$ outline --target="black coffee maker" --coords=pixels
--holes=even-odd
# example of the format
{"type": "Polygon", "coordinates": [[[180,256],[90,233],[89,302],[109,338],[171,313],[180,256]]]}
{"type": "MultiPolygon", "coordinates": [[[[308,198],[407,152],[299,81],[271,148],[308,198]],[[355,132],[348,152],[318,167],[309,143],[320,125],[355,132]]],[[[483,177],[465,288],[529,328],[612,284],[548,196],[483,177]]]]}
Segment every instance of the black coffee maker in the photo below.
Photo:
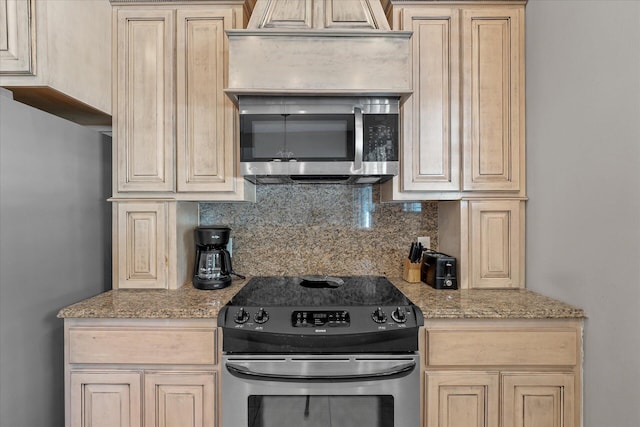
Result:
{"type": "Polygon", "coordinates": [[[225,249],[229,241],[231,229],[224,226],[208,226],[204,227],[197,227],[194,231],[194,235],[196,247],[196,255],[193,276],[193,286],[199,289],[210,290],[225,288],[231,284],[231,274],[238,275],[233,271],[230,253],[225,249]]]}

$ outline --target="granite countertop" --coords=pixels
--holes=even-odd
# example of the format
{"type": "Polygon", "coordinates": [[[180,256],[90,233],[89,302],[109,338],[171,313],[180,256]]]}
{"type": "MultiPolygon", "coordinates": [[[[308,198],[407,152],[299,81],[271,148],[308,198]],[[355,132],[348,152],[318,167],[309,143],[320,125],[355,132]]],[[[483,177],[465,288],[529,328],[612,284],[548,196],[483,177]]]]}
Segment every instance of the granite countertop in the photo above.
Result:
{"type": "MultiPolygon", "coordinates": [[[[422,283],[410,283],[398,278],[389,278],[410,300],[421,308],[425,319],[445,318],[449,319],[462,318],[508,319],[585,318],[584,310],[525,289],[487,290],[460,290],[454,291],[436,290],[422,283]]],[[[58,318],[128,318],[155,319],[216,318],[221,307],[225,304],[245,285],[248,280],[236,279],[228,288],[213,291],[199,290],[188,284],[176,290],[121,289],[108,291],[64,308],[58,314],[58,318]]]]}
{"type": "Polygon", "coordinates": [[[582,318],[586,317],[584,310],[526,289],[484,289],[462,290],[436,290],[423,283],[409,283],[400,279],[392,281],[412,302],[420,307],[425,319],[465,319],[470,318],[501,319],[545,319],[582,318]]]}
{"type": "Polygon", "coordinates": [[[136,289],[117,289],[108,291],[66,307],[60,310],[57,317],[62,318],[126,318],[157,319],[216,318],[220,310],[246,283],[249,279],[234,279],[229,287],[213,291],[196,289],[190,283],[176,290],[136,289]]]}

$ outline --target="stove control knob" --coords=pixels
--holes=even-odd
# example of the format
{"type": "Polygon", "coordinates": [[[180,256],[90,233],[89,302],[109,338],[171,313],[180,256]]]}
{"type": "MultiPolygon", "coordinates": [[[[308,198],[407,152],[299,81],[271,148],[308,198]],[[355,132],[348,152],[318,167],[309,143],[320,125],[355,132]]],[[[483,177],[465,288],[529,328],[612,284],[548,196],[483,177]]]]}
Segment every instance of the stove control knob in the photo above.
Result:
{"type": "Polygon", "coordinates": [[[255,323],[262,324],[269,320],[269,314],[262,308],[261,307],[255,315],[254,316],[255,323]]]}
{"type": "Polygon", "coordinates": [[[377,323],[382,323],[386,322],[387,318],[386,314],[382,311],[381,307],[378,307],[372,314],[372,319],[377,323]]]}
{"type": "Polygon", "coordinates": [[[237,312],[235,316],[234,321],[239,324],[242,324],[247,322],[249,318],[249,314],[244,308],[240,308],[237,312]]]}
{"type": "Polygon", "coordinates": [[[400,307],[397,307],[391,314],[392,319],[396,322],[399,323],[405,323],[407,320],[405,311],[400,307]]]}

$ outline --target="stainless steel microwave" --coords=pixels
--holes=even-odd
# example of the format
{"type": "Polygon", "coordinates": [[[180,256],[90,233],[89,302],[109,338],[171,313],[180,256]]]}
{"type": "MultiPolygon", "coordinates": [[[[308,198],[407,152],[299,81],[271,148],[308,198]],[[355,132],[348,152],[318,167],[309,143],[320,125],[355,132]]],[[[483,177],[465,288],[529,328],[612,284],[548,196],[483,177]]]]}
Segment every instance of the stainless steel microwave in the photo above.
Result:
{"type": "Polygon", "coordinates": [[[257,184],[286,183],[338,183],[365,184],[382,182],[398,174],[399,146],[399,99],[390,97],[297,97],[241,96],[239,100],[240,122],[240,151],[241,173],[246,179],[257,184]]]}

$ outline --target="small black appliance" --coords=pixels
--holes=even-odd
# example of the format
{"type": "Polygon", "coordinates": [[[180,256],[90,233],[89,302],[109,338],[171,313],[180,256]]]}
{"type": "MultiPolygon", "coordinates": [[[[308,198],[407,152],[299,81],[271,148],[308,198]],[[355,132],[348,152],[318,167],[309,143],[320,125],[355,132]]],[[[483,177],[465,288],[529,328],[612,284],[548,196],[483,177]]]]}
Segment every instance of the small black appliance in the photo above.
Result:
{"type": "Polygon", "coordinates": [[[215,226],[197,227],[194,231],[194,236],[196,247],[196,255],[193,276],[193,286],[199,289],[210,290],[225,288],[231,284],[231,274],[237,274],[233,271],[230,253],[225,249],[229,241],[231,229],[226,226],[215,226]]]}
{"type": "Polygon", "coordinates": [[[457,283],[456,262],[455,258],[446,254],[430,250],[425,250],[422,257],[421,274],[421,281],[436,289],[448,289],[453,290],[458,289],[457,283]]]}

